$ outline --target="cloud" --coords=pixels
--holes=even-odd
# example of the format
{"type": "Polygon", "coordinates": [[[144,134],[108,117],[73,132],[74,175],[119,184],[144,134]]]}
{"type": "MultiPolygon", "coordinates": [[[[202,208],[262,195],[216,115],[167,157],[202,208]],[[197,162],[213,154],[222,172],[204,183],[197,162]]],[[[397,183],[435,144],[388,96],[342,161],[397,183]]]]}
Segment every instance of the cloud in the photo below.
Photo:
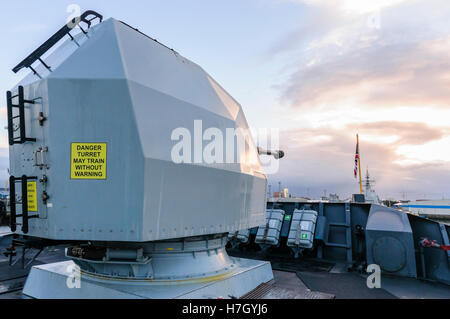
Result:
{"type": "Polygon", "coordinates": [[[312,42],[312,41],[327,34],[329,30],[333,28],[337,24],[343,22],[341,16],[337,15],[335,11],[329,8],[319,8],[313,7],[308,9],[307,14],[302,17],[297,28],[287,33],[269,47],[266,53],[267,58],[271,59],[281,54],[294,50],[303,44],[312,42]]]}
{"type": "MultiPolygon", "coordinates": [[[[409,198],[421,198],[425,195],[437,197],[450,196],[450,192],[445,194],[446,190],[450,188],[450,167],[449,162],[433,162],[402,165],[397,162],[408,158],[408,154],[397,154],[397,147],[407,142],[412,145],[418,145],[439,140],[443,132],[425,125],[416,123],[386,122],[362,123],[363,131],[360,136],[360,145],[362,170],[364,175],[367,167],[376,181],[376,189],[382,197],[401,198],[403,192],[408,193],[409,198]],[[376,140],[366,140],[367,134],[379,134],[380,138],[387,134],[397,134],[403,137],[392,143],[382,143],[376,140]],[[414,126],[419,131],[425,132],[423,138],[414,132],[414,126]]],[[[304,128],[284,131],[281,135],[281,147],[286,153],[286,157],[280,161],[280,169],[277,175],[269,176],[269,183],[275,186],[278,181],[282,181],[284,187],[289,187],[292,193],[305,196],[308,188],[309,195],[313,197],[322,196],[325,189],[329,193],[338,193],[344,198],[359,191],[359,186],[353,176],[354,158],[356,139],[352,130],[355,128],[351,125],[342,129],[336,129],[323,127],[313,128],[304,128]]]]}
{"type": "Polygon", "coordinates": [[[287,82],[280,85],[281,100],[299,108],[316,108],[325,109],[337,103],[347,103],[359,104],[360,108],[380,106],[386,107],[402,106],[419,107],[425,105],[446,106],[450,96],[448,88],[450,81],[450,26],[447,19],[450,14],[450,2],[441,0],[423,1],[344,1],[298,0],[297,2],[308,5],[308,14],[297,30],[293,31],[271,47],[268,52],[274,58],[281,53],[291,52],[288,64],[290,72],[287,82]]]}
{"type": "Polygon", "coordinates": [[[333,102],[350,100],[355,101],[362,107],[387,106],[402,106],[419,107],[431,105],[448,107],[450,92],[448,88],[450,84],[450,47],[445,44],[450,43],[450,36],[449,38],[439,40],[445,49],[435,49],[436,40],[418,44],[397,44],[381,45],[375,44],[367,48],[357,50],[322,63],[309,65],[301,68],[292,74],[283,93],[283,98],[291,102],[294,107],[322,107],[333,106],[333,102]]]}
{"type": "Polygon", "coordinates": [[[360,124],[351,124],[346,126],[345,130],[353,132],[359,132],[362,134],[390,137],[394,137],[391,143],[392,148],[404,145],[421,145],[433,141],[442,139],[445,136],[449,134],[447,129],[431,127],[425,123],[415,122],[384,121],[383,121],[377,122],[368,122],[360,124]]]}
{"type": "Polygon", "coordinates": [[[284,131],[282,139],[287,156],[282,162],[279,174],[270,177],[270,181],[282,180],[287,185],[303,194],[306,188],[315,189],[315,196],[322,195],[325,188],[329,191],[348,195],[359,190],[352,177],[354,161],[355,135],[359,131],[361,139],[362,169],[368,165],[378,182],[377,189],[381,194],[399,198],[399,192],[415,193],[417,197],[423,197],[423,193],[439,193],[449,188],[450,164],[450,128],[446,120],[449,116],[450,84],[450,2],[442,0],[418,1],[360,1],[290,0],[302,6],[306,12],[297,29],[292,31],[268,49],[268,58],[283,63],[284,81],[274,86],[279,93],[279,103],[287,106],[291,115],[290,128],[296,125],[300,129],[284,131]]]}
{"type": "Polygon", "coordinates": [[[342,0],[338,1],[322,0],[289,0],[289,1],[301,3],[311,6],[315,6],[325,8],[333,8],[347,14],[358,14],[374,12],[384,8],[394,6],[406,1],[404,0],[373,0],[369,1],[353,0],[342,0]]]}
{"type": "Polygon", "coordinates": [[[9,29],[10,32],[14,33],[33,32],[40,31],[44,31],[48,29],[48,25],[39,23],[36,23],[32,24],[23,24],[12,26],[9,29]]]}

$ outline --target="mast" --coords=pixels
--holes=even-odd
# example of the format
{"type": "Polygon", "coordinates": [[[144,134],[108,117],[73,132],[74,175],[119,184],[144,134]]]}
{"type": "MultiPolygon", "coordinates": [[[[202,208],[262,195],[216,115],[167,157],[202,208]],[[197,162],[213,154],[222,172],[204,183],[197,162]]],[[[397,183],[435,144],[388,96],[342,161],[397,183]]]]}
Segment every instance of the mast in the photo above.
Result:
{"type": "Polygon", "coordinates": [[[365,184],[365,188],[366,194],[367,192],[370,188],[370,178],[368,168],[368,166],[366,170],[365,184]]]}
{"type": "Polygon", "coordinates": [[[360,189],[360,194],[363,194],[362,182],[361,173],[361,152],[359,150],[359,134],[357,134],[357,138],[358,152],[359,153],[358,160],[359,179],[360,189]]]}

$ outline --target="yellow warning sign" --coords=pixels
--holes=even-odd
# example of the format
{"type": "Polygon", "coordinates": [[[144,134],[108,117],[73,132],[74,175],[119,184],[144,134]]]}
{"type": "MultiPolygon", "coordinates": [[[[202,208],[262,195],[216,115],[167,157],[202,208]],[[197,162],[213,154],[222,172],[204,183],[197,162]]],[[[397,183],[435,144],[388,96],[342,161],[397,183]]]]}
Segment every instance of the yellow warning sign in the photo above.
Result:
{"type": "Polygon", "coordinates": [[[71,152],[71,179],[84,179],[99,180],[106,179],[107,159],[107,143],[72,143],[71,152]]]}
{"type": "Polygon", "coordinates": [[[38,211],[37,194],[37,182],[33,181],[34,182],[27,182],[27,197],[28,211],[31,212],[36,212],[38,211]]]}

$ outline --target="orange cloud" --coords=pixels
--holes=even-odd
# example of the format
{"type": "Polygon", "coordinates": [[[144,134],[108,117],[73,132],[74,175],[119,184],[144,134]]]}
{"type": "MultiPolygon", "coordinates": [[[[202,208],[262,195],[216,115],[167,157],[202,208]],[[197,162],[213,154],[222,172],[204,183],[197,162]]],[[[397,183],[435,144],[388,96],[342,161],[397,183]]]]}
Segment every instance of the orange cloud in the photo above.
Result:
{"type": "MultiPolygon", "coordinates": [[[[412,145],[417,145],[438,140],[444,132],[424,125],[415,123],[386,122],[370,123],[361,123],[360,142],[361,157],[363,173],[367,166],[377,181],[376,188],[380,195],[384,197],[400,198],[400,192],[409,193],[410,198],[433,194],[434,197],[450,196],[450,191],[445,195],[450,186],[450,164],[441,162],[425,163],[409,165],[401,165],[395,162],[407,158],[407,154],[397,154],[397,147],[406,141],[412,145]],[[381,137],[385,134],[399,134],[403,138],[394,143],[382,143],[375,140],[367,141],[364,134],[377,134],[381,137]],[[424,131],[423,137],[413,132],[415,125],[418,132],[424,131]]],[[[305,128],[285,131],[281,134],[281,147],[286,153],[286,158],[280,161],[280,170],[277,175],[269,177],[269,182],[275,185],[279,179],[297,195],[305,195],[308,187],[311,195],[320,196],[325,189],[329,192],[335,192],[345,197],[359,190],[357,183],[353,177],[354,155],[356,141],[352,125],[343,129],[325,128],[321,127],[312,129],[305,128]]]]}

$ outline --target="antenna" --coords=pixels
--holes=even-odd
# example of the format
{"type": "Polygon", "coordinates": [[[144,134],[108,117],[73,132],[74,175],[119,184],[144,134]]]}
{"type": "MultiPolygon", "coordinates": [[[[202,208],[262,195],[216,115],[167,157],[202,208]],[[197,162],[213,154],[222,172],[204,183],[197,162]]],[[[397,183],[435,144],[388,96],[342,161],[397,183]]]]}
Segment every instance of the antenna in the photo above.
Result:
{"type": "Polygon", "coordinates": [[[375,184],[375,180],[370,178],[369,170],[368,165],[366,170],[365,185],[365,189],[366,191],[371,190],[373,185],[375,184]]]}

